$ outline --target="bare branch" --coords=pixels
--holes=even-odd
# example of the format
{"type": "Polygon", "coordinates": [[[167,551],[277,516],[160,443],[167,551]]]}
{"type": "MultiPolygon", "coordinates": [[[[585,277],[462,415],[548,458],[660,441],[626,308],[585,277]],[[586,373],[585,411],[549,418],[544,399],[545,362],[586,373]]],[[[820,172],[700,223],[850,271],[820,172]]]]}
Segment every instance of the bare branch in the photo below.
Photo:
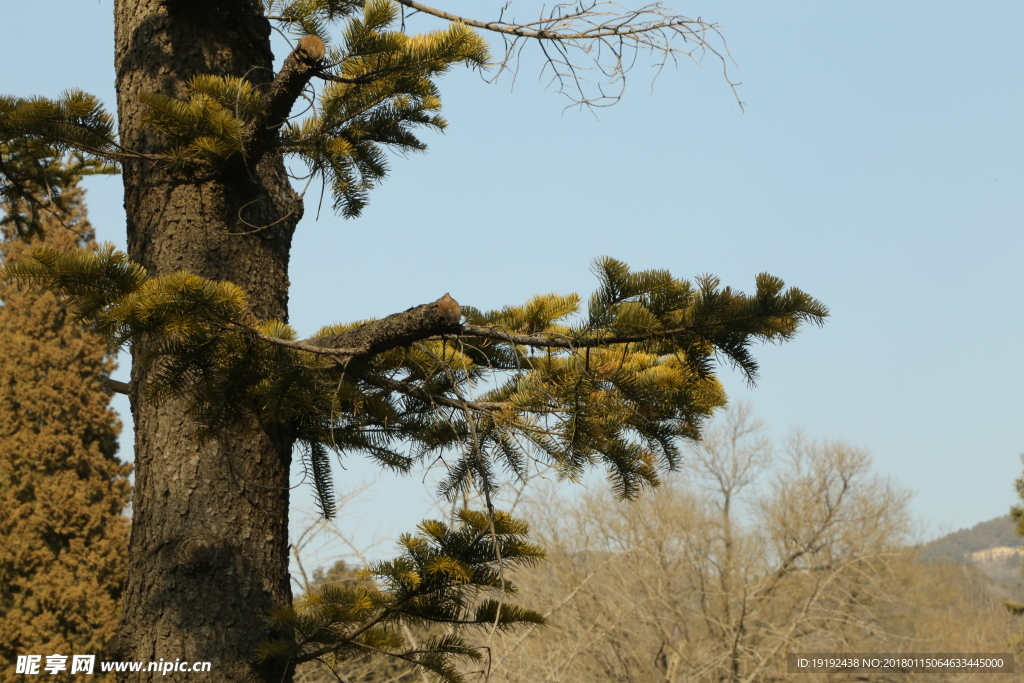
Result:
{"type": "Polygon", "coordinates": [[[550,72],[551,83],[578,106],[597,107],[610,106],[620,99],[625,87],[625,75],[634,67],[639,53],[648,51],[654,58],[657,74],[666,63],[684,57],[698,63],[709,53],[721,63],[723,75],[741,106],[734,82],[729,78],[728,65],[731,60],[725,40],[716,24],[697,18],[674,14],[659,1],[634,9],[628,9],[611,0],[585,0],[555,5],[535,20],[525,22],[505,21],[503,17],[496,21],[480,21],[441,10],[413,0],[395,0],[403,6],[445,20],[500,34],[505,40],[505,55],[497,64],[496,78],[505,71],[517,73],[524,40],[536,40],[541,46],[545,61],[542,73],[550,72]],[[585,71],[598,71],[600,82],[589,83],[585,71]],[[543,46],[545,42],[553,43],[557,49],[547,51],[543,46]],[[602,83],[613,86],[607,93],[602,83]],[[583,66],[588,60],[593,66],[583,66]]]}
{"type": "Polygon", "coordinates": [[[114,392],[130,396],[131,388],[130,384],[118,381],[108,377],[105,377],[101,380],[104,387],[114,392]]]}

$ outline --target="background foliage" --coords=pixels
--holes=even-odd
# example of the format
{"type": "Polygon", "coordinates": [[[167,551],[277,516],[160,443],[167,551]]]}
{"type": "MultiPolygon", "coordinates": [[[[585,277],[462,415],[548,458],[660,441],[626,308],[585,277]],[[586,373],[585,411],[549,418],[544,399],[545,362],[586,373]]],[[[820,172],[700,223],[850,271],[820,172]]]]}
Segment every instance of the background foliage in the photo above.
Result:
{"type": "MultiPolygon", "coordinates": [[[[130,498],[129,468],[116,457],[120,422],[109,406],[110,395],[100,382],[114,370],[113,349],[103,336],[75,319],[58,295],[34,286],[0,281],[0,334],[5,344],[0,359],[0,538],[0,659],[13,663],[0,669],[0,681],[15,680],[13,661],[17,654],[100,654],[115,631],[120,614],[120,597],[126,571],[129,522],[122,513],[130,498]]],[[[59,199],[40,208],[5,202],[0,257],[6,263],[41,245],[64,250],[95,249],[74,162],[70,166],[55,165],[61,183],[52,187],[59,199]]]]}

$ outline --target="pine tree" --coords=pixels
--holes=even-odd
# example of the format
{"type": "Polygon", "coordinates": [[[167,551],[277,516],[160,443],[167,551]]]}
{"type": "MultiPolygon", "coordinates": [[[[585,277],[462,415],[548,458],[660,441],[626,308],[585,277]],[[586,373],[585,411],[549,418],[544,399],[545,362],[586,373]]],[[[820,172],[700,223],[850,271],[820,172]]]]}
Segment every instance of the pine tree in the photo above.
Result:
{"type": "Polygon", "coordinates": [[[586,93],[579,57],[619,85],[637,54],[652,51],[665,59],[714,49],[715,25],[668,13],[660,4],[622,13],[611,3],[565,8],[526,24],[471,20],[410,0],[258,0],[135,2],[115,0],[117,124],[94,97],[74,90],[55,100],[0,97],[0,169],[11,197],[30,182],[46,186],[44,166],[8,164],[2,146],[52,158],[74,149],[88,160],[117,162],[123,170],[129,254],[108,249],[91,256],[38,248],[6,271],[17,278],[41,280],[70,299],[75,313],[133,350],[131,395],[136,433],[137,490],[119,658],[144,661],[168,658],[213,662],[222,681],[288,681],[296,662],[374,652],[404,659],[447,681],[461,680],[457,661],[478,658],[466,630],[509,628],[541,618],[512,604],[511,569],[538,561],[544,552],[526,540],[527,526],[493,509],[491,501],[503,477],[522,478],[531,459],[543,460],[571,481],[593,467],[605,467],[616,493],[631,499],[679,463],[679,440],[699,438],[701,423],[727,399],[714,373],[722,358],[754,380],[753,342],[789,340],[803,323],[821,323],[827,312],[819,301],[767,274],[759,275],[753,294],[738,293],[709,276],[691,282],[662,271],[635,272],[611,257],[595,262],[598,289],[585,305],[578,295],[535,297],[525,304],[488,312],[461,305],[450,295],[380,319],[325,328],[304,341],[287,324],[288,252],[304,204],[290,183],[284,160],[304,165],[326,185],[340,214],[355,218],[387,171],[386,152],[423,150],[417,130],[443,128],[437,79],[455,65],[507,70],[524,44],[548,45],[548,64],[564,89],[585,106],[606,105],[605,91],[586,93]],[[361,453],[396,471],[445,455],[450,469],[438,494],[453,499],[470,487],[483,494],[485,511],[462,510],[454,526],[430,520],[402,539],[399,558],[370,567],[377,588],[329,592],[292,608],[287,568],[288,475],[294,449],[311,473],[325,517],[333,513],[329,452],[361,453]],[[399,626],[408,623],[444,623],[453,631],[416,649],[403,640],[399,626]],[[295,39],[289,55],[275,72],[269,41],[272,25],[295,39]],[[407,35],[404,13],[440,19],[443,29],[407,35]],[[505,43],[505,57],[492,61],[481,31],[495,32],[505,43]],[[304,119],[289,118],[295,101],[304,96],[314,104],[304,119]]]}
{"type": "MultiPolygon", "coordinates": [[[[125,579],[129,524],[122,512],[129,499],[128,467],[116,459],[119,419],[109,406],[111,393],[100,385],[114,368],[113,348],[105,337],[69,316],[68,307],[53,291],[0,281],[0,334],[5,348],[0,357],[0,539],[0,659],[13,664],[0,669],[0,681],[16,680],[13,663],[18,654],[99,654],[116,630],[121,612],[120,599],[125,579]]],[[[92,249],[96,246],[73,169],[50,192],[60,192],[60,202],[30,207],[21,203],[5,204],[0,259],[10,263],[42,244],[58,250],[92,249]],[[28,223],[35,228],[30,239],[19,234],[28,223]]],[[[69,170],[62,163],[54,168],[55,176],[69,170]]]]}

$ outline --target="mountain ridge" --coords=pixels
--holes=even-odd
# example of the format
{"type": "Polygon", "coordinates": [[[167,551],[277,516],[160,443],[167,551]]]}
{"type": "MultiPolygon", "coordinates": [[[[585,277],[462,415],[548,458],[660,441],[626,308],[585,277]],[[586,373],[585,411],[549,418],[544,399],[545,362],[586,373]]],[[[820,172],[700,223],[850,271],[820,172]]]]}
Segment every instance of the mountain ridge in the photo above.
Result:
{"type": "Polygon", "coordinates": [[[1008,514],[977,524],[969,529],[961,529],[929,542],[918,546],[919,558],[926,562],[937,562],[946,561],[974,568],[984,575],[992,592],[999,597],[1024,604],[1024,549],[1015,524],[1008,514]]]}

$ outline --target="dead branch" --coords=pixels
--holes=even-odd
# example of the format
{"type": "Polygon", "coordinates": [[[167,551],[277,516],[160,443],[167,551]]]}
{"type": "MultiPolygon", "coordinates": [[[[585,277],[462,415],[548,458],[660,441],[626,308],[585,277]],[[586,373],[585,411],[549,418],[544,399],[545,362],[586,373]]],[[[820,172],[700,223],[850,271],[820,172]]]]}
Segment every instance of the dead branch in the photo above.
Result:
{"type": "Polygon", "coordinates": [[[731,80],[728,69],[732,60],[719,26],[701,19],[675,14],[659,1],[634,9],[629,9],[611,0],[584,0],[574,3],[561,3],[542,11],[536,20],[522,22],[504,19],[504,9],[496,21],[480,21],[441,10],[413,0],[395,0],[400,4],[417,12],[499,34],[503,38],[505,50],[502,58],[493,65],[498,68],[491,80],[508,71],[516,77],[523,47],[531,41],[536,41],[545,59],[541,74],[550,76],[549,85],[572,100],[573,106],[598,107],[611,106],[620,99],[625,89],[627,73],[635,66],[639,56],[645,52],[653,57],[656,77],[667,63],[686,58],[698,64],[709,54],[721,64],[723,76],[742,107],[736,88],[739,84],[731,80]]]}

